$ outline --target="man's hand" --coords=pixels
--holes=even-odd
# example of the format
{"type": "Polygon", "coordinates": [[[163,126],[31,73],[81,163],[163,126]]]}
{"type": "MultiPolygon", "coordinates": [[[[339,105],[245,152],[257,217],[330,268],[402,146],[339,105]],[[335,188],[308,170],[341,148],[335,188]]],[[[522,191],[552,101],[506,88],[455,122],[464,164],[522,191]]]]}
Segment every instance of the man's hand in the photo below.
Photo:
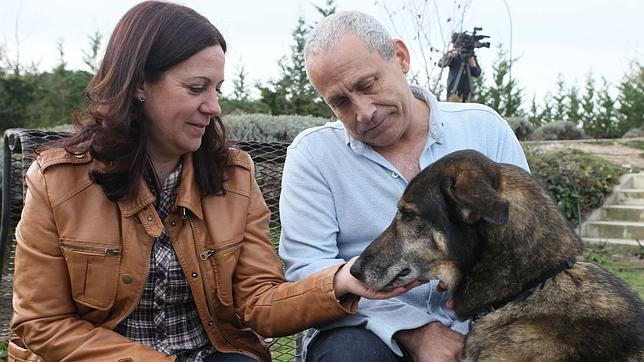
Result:
{"type": "Polygon", "coordinates": [[[444,325],[438,322],[433,322],[416,329],[399,331],[394,336],[399,343],[401,343],[410,354],[414,362],[445,361],[458,361],[462,353],[464,342],[464,336],[450,329],[444,325]]]}
{"type": "Polygon", "coordinates": [[[472,56],[471,55],[468,59],[468,64],[472,67],[476,67],[477,63],[476,64],[476,59],[472,56]]]}
{"type": "Polygon", "coordinates": [[[349,293],[369,299],[388,299],[402,294],[415,287],[425,283],[426,281],[417,280],[389,291],[377,291],[368,287],[350,274],[350,268],[358,257],[354,257],[337,271],[333,282],[336,298],[339,298],[349,293]]]}
{"type": "Polygon", "coordinates": [[[458,51],[455,49],[451,49],[453,50],[450,50],[448,54],[449,58],[456,58],[454,57],[458,56],[458,51]]]}

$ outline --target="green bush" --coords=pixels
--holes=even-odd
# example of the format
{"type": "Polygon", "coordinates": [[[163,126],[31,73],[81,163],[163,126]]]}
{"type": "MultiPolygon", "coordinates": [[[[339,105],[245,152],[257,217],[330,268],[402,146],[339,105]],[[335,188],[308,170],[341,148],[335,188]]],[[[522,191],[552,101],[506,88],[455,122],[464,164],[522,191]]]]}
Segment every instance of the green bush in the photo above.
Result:
{"type": "Polygon", "coordinates": [[[532,134],[531,139],[536,140],[570,140],[581,139],[585,137],[583,131],[577,127],[574,123],[566,121],[554,121],[537,128],[532,134]]]}
{"type": "Polygon", "coordinates": [[[552,195],[559,209],[573,225],[577,225],[580,219],[594,209],[601,206],[606,196],[612,192],[613,185],[617,183],[626,170],[610,162],[575,149],[555,152],[546,152],[533,148],[527,148],[525,152],[532,173],[552,195]]]}
{"type": "Polygon", "coordinates": [[[523,117],[507,117],[507,121],[517,138],[521,141],[528,140],[534,131],[534,126],[529,122],[527,118],[523,117]]]}
{"type": "Polygon", "coordinates": [[[238,141],[284,142],[289,143],[302,131],[308,128],[322,125],[332,120],[324,118],[308,116],[292,115],[282,115],[276,116],[265,114],[242,114],[238,115],[225,115],[222,120],[230,133],[231,139],[238,141]]]}

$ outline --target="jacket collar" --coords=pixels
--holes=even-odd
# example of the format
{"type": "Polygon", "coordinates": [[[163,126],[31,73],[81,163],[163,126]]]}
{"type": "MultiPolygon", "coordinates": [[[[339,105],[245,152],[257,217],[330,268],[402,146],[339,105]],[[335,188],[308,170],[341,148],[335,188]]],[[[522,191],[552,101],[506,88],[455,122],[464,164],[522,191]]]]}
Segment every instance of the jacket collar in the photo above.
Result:
{"type": "MultiPolygon", "coordinates": [[[[186,208],[199,219],[203,219],[203,212],[201,202],[201,196],[194,175],[194,169],[192,159],[192,154],[186,154],[184,158],[182,169],[181,181],[178,192],[176,202],[176,206],[186,208]]],[[[130,217],[140,212],[145,209],[154,209],[153,204],[156,198],[149,189],[143,177],[139,183],[138,196],[134,199],[121,201],[117,202],[122,214],[126,217],[130,217]]],[[[145,225],[156,220],[150,220],[151,215],[145,212],[146,216],[142,217],[142,221],[145,225]]],[[[152,219],[159,218],[153,216],[152,219]]]]}

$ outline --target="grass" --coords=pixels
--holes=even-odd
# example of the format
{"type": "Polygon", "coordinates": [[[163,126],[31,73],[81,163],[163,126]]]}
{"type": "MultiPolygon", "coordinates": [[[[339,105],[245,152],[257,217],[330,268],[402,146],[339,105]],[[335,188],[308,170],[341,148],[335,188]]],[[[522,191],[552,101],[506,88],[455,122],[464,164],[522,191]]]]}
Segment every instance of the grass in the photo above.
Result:
{"type": "Polygon", "coordinates": [[[611,244],[588,244],[584,255],[584,259],[597,265],[607,270],[622,279],[634,289],[639,295],[641,299],[644,299],[644,247],[640,246],[627,246],[611,244]]]}
{"type": "Polygon", "coordinates": [[[623,144],[629,147],[636,148],[642,150],[644,150],[644,141],[642,140],[633,140],[631,141],[623,142],[623,144]]]}

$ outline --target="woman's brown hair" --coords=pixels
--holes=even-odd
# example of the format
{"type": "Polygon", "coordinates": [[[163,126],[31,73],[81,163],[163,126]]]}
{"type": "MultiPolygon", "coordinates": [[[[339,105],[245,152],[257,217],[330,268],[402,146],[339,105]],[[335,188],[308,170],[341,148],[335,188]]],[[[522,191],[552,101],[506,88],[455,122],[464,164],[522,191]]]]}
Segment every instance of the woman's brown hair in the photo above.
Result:
{"type": "MultiPolygon", "coordinates": [[[[135,90],[144,80],[153,83],[161,79],[165,71],[183,61],[204,48],[218,45],[226,52],[226,43],[220,32],[204,17],[188,7],[159,1],[146,1],[133,7],[121,18],[111,36],[102,63],[85,91],[90,102],[88,119],[77,118],[74,122],[77,132],[61,143],[69,152],[80,153],[89,152],[94,159],[101,162],[101,168],[91,171],[90,175],[95,182],[100,185],[108,198],[113,201],[135,198],[149,157],[145,149],[147,129],[142,104],[135,99],[135,90]]],[[[196,181],[203,196],[223,194],[224,168],[229,159],[228,142],[225,129],[219,118],[214,118],[206,128],[200,148],[192,154],[196,181]]]]}

